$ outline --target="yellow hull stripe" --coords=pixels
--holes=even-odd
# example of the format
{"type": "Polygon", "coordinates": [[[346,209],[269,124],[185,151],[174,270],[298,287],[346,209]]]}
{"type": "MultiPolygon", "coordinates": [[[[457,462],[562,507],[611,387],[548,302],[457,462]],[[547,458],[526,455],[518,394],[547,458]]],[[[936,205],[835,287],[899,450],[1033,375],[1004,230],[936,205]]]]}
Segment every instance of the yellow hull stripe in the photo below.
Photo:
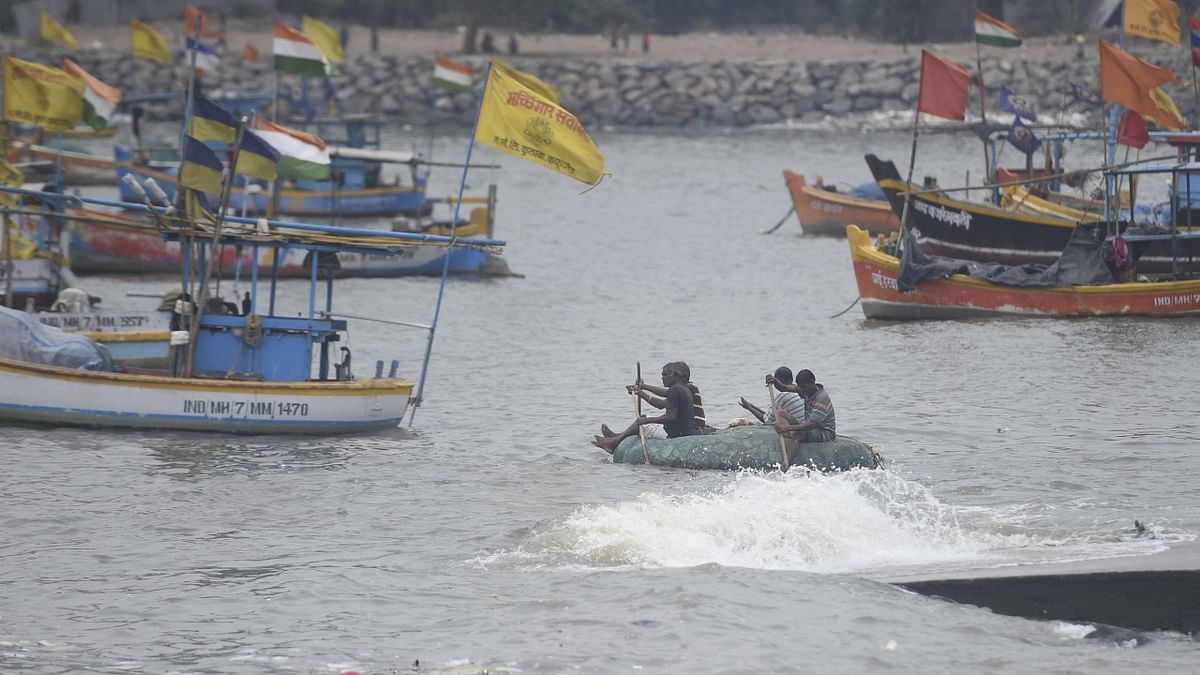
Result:
{"type": "MultiPolygon", "coordinates": [[[[1200,291],[1200,280],[1167,282],[1128,282],[1108,284],[1100,286],[1072,286],[1050,289],[1024,288],[1013,288],[1027,295],[1094,295],[1098,296],[1112,294],[1194,292],[1200,291]]],[[[854,225],[847,225],[847,235],[850,245],[852,262],[862,262],[874,265],[892,273],[898,272],[899,263],[896,258],[878,251],[872,244],[870,234],[854,225]]],[[[958,285],[965,285],[980,288],[995,288],[997,285],[956,273],[946,280],[958,285]]]]}
{"type": "Polygon", "coordinates": [[[0,372],[67,381],[79,384],[101,384],[142,388],[197,392],[276,395],[287,393],[296,395],[344,397],[348,396],[411,395],[415,385],[412,381],[399,379],[357,380],[346,382],[264,382],[229,380],[217,380],[81,370],[23,362],[0,358],[0,372]]]}

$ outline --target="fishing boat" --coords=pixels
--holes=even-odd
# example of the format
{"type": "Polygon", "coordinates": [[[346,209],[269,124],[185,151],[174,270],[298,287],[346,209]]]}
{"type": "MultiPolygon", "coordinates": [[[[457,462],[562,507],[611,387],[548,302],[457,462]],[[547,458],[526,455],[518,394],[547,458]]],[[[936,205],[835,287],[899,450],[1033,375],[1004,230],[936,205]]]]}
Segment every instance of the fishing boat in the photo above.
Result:
{"type": "MultiPolygon", "coordinates": [[[[767,470],[778,468],[783,460],[779,433],[770,425],[747,425],[727,428],[714,433],[674,438],[648,438],[643,441],[637,435],[624,439],[613,452],[613,463],[645,464],[647,457],[650,464],[675,468],[726,470],[756,469],[767,470]]],[[[835,441],[822,443],[800,443],[798,448],[788,451],[793,453],[792,466],[827,472],[877,468],[882,460],[869,446],[853,438],[839,436],[835,441]]]]}
{"type": "Polygon", "coordinates": [[[906,193],[910,198],[908,224],[912,229],[922,250],[931,254],[981,261],[1016,265],[1029,263],[1049,264],[1056,260],[1077,224],[1063,218],[1015,213],[992,205],[955,199],[932,188],[915,189],[904,182],[893,162],[881,160],[872,153],[864,157],[873,175],[888,199],[896,216],[903,215],[906,193]]]}
{"type": "MultiPolygon", "coordinates": [[[[73,223],[70,234],[71,265],[78,273],[167,274],[177,271],[183,259],[179,242],[164,240],[156,224],[142,215],[121,209],[67,208],[63,216],[73,223]]],[[[337,277],[392,277],[414,275],[436,275],[441,273],[445,257],[450,257],[450,273],[501,276],[511,274],[504,258],[485,248],[444,248],[421,246],[406,247],[397,245],[397,252],[378,255],[347,250],[337,252],[338,268],[335,273],[337,277]]],[[[473,206],[467,219],[460,222],[455,235],[466,238],[492,238],[494,230],[495,191],[490,189],[488,198],[468,197],[462,201],[473,206]]],[[[250,249],[231,247],[221,251],[221,272],[230,277],[240,270],[249,270],[252,263],[250,249]]],[[[279,277],[306,277],[305,251],[289,249],[280,253],[279,277]]],[[[449,221],[404,223],[402,230],[437,235],[450,235],[449,221]]],[[[259,252],[259,265],[271,265],[276,252],[264,249],[259,252]]],[[[452,200],[431,200],[440,204],[451,204],[452,200]]]]}
{"type": "Polygon", "coordinates": [[[827,186],[819,176],[812,185],[808,185],[803,176],[789,170],[783,170],[785,183],[789,191],[797,217],[805,235],[844,237],[846,224],[855,223],[874,234],[896,232],[899,228],[899,221],[887,200],[874,183],[860,186],[847,193],[839,192],[832,186],[827,186]]]}
{"type": "MultiPolygon", "coordinates": [[[[298,181],[282,184],[273,192],[268,190],[252,191],[241,185],[233,186],[230,202],[239,207],[245,203],[247,215],[273,215],[322,218],[327,217],[392,217],[400,215],[427,215],[432,207],[425,197],[426,180],[420,177],[408,184],[386,182],[381,175],[382,162],[416,163],[418,158],[412,153],[380,151],[330,147],[334,174],[341,177],[339,181],[298,181]]],[[[156,168],[134,162],[133,153],[120,143],[114,147],[116,176],[122,199],[135,203],[138,197],[123,180],[125,175],[131,175],[138,181],[153,177],[171,200],[175,197],[176,168],[156,168]]]]}
{"type": "MultiPolygon", "coordinates": [[[[964,274],[954,274],[925,281],[906,291],[901,291],[901,261],[875,244],[868,232],[852,225],[846,229],[851,258],[863,312],[867,319],[907,320],[1000,317],[1200,316],[1200,279],[1160,281],[1138,281],[1039,287],[1006,285],[964,274]]],[[[972,266],[966,261],[960,261],[962,270],[972,266]]],[[[1140,235],[1123,235],[1134,240],[1140,235]]]]}
{"type": "Polygon", "coordinates": [[[9,307],[25,309],[47,308],[54,302],[60,291],[76,284],[65,254],[61,228],[62,222],[53,211],[46,213],[41,210],[48,193],[30,191],[27,197],[20,197],[10,205],[0,205],[0,302],[9,307]]]}
{"type": "MultiPolygon", "coordinates": [[[[337,362],[334,351],[346,342],[348,322],[333,311],[334,272],[328,262],[330,252],[346,250],[367,254],[395,254],[414,245],[499,249],[503,241],[371,230],[227,216],[223,228],[180,216],[167,207],[154,207],[144,198],[143,211],[156,219],[163,237],[179,242],[184,252],[180,271],[181,295],[173,307],[170,363],[168,369],[118,372],[101,366],[58,366],[53,354],[39,362],[0,356],[0,418],[11,422],[249,433],[345,433],[397,427],[412,402],[415,382],[398,376],[398,360],[375,362],[374,377],[358,378],[352,373],[348,347],[340,347],[343,358],[337,362]],[[282,313],[276,302],[276,268],[268,265],[269,290],[260,298],[258,251],[294,249],[308,253],[309,284],[306,314],[282,313]],[[211,251],[240,246],[250,248],[249,289],[241,307],[209,296],[210,267],[217,258],[211,251]]],[[[118,208],[122,203],[83,197],[70,198],[88,204],[118,208]]],[[[1,188],[7,192],[26,193],[16,188],[1,188]]],[[[403,324],[432,331],[430,326],[403,324]]]]}
{"type": "MultiPolygon", "coordinates": [[[[919,189],[907,185],[900,177],[894,163],[867,154],[866,160],[880,186],[887,195],[895,213],[903,214],[906,193],[910,195],[908,222],[922,251],[930,254],[985,263],[1051,265],[1057,260],[1079,223],[1100,222],[1088,216],[1075,219],[1050,214],[1071,214],[1066,208],[1049,209],[1036,213],[955,199],[933,186],[919,189]]],[[[1175,273],[1181,263],[1190,271],[1200,271],[1200,245],[1195,239],[1138,239],[1137,272],[1148,274],[1175,273]]],[[[1143,226],[1132,225],[1126,220],[1115,219],[1103,227],[1131,234],[1154,234],[1143,226]]],[[[1142,174],[1168,171],[1180,165],[1136,166],[1123,173],[1142,174]]]]}

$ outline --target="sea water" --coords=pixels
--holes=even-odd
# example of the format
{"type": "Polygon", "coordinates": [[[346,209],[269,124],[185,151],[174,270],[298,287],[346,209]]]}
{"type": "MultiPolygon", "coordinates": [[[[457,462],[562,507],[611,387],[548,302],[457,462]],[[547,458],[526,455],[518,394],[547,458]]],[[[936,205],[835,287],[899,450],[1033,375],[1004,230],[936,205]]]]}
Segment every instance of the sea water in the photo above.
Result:
{"type": "MultiPolygon", "coordinates": [[[[1196,319],[992,320],[898,324],[865,321],[857,308],[835,318],[857,295],[844,240],[803,238],[794,222],[763,236],[791,205],[780,172],[787,167],[841,186],[870,180],[861,155],[870,151],[906,164],[909,133],[779,128],[670,134],[593,130],[611,175],[595,190],[484,148],[472,159],[504,166],[469,174],[469,195],[498,183],[497,231],[517,278],[452,280],[446,292],[424,403],[409,430],[336,438],[250,437],[7,427],[0,436],[0,673],[105,673],[676,672],[1187,672],[1197,661],[1196,643],[1168,633],[1141,647],[1089,639],[1090,626],[1008,617],[907,592],[884,582],[901,576],[1079,561],[1105,570],[1192,548],[1200,528],[1197,473],[1196,319]],[[739,416],[738,396],[766,405],[763,376],[779,365],[813,369],[838,408],[839,431],[870,442],[886,459],[885,469],[828,476],[703,472],[614,464],[588,441],[602,423],[624,426],[634,413],[625,389],[639,363],[651,383],[664,362],[686,359],[714,424],[739,416]]],[[[334,304],[345,313],[421,323],[432,319],[436,279],[352,280],[338,284],[334,304]]],[[[418,376],[424,332],[351,320],[355,373],[369,378],[376,359],[400,359],[403,373],[418,376]]],[[[935,175],[947,187],[982,172],[980,143],[971,135],[930,133],[921,137],[916,176],[935,175]]],[[[134,301],[125,294],[165,291],[172,279],[88,277],[88,289],[114,308],[134,301]]],[[[307,284],[289,279],[281,284],[281,312],[306,312],[307,284]]],[[[435,160],[462,161],[466,136],[439,137],[435,160]]],[[[454,194],[457,172],[437,169],[431,194],[454,194]]],[[[396,130],[394,148],[412,137],[396,130]]]]}

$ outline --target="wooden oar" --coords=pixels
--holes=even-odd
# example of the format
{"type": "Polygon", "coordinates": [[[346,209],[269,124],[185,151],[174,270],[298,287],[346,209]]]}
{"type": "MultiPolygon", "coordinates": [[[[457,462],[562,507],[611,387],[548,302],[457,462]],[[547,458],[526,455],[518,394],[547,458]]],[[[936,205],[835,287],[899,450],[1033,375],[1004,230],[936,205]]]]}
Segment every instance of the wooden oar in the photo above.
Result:
{"type": "MultiPolygon", "coordinates": [[[[778,404],[772,385],[768,381],[766,385],[771,402],[772,415],[777,425],[781,419],[778,404]]],[[[782,458],[782,471],[787,472],[790,467],[786,447],[786,442],[783,434],[779,434],[779,438],[782,458]]]]}
{"type": "MultiPolygon", "coordinates": [[[[642,399],[640,393],[640,387],[642,382],[640,361],[637,362],[636,378],[635,382],[639,393],[635,394],[635,410],[636,418],[640,419],[642,415],[641,410],[642,399]]],[[[639,424],[638,427],[639,438],[642,446],[644,463],[648,465],[649,461],[646,445],[644,426],[639,424]]]]}

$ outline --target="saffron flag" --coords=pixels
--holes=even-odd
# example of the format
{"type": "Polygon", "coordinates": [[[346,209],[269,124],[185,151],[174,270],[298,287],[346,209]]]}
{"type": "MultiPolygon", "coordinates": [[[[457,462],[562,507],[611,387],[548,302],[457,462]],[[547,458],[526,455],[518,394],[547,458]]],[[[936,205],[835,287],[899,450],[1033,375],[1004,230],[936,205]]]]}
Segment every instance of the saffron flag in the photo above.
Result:
{"type": "Polygon", "coordinates": [[[70,59],[62,59],[63,70],[83,79],[86,85],[83,95],[82,120],[94,129],[98,131],[106,128],[113,115],[113,111],[123,98],[121,92],[94,77],[76,63],[70,59]]]}
{"type": "Polygon", "coordinates": [[[273,30],[273,49],[275,70],[293,74],[322,76],[327,74],[327,60],[313,41],[301,33],[287,26],[276,23],[273,30]]]}
{"type": "Polygon", "coordinates": [[[1190,32],[1190,44],[1191,58],[1193,67],[1200,67],[1200,34],[1196,31],[1200,31],[1200,20],[1193,14],[1188,16],[1188,21],[1190,32]]]}
{"type": "Polygon", "coordinates": [[[40,37],[48,41],[63,45],[75,50],[79,50],[79,44],[75,37],[64,27],[48,14],[43,11],[40,16],[40,37]]]}
{"type": "Polygon", "coordinates": [[[253,131],[246,129],[243,133],[239,150],[237,154],[235,173],[273,182],[278,175],[278,165],[280,161],[280,153],[266,141],[253,131]]]}
{"type": "Polygon", "coordinates": [[[977,43],[997,47],[1016,47],[1021,45],[1022,40],[1015,28],[976,9],[974,13],[974,20],[975,34],[977,43]]]}
{"type": "Polygon", "coordinates": [[[1007,140],[1015,147],[1027,155],[1033,154],[1041,144],[1041,142],[1029,127],[1025,125],[1020,116],[1015,116],[1007,136],[1007,140]]]}
{"type": "Polygon", "coordinates": [[[278,171],[279,177],[288,179],[322,181],[330,179],[330,159],[325,142],[317,136],[291,128],[275,124],[259,117],[255,122],[255,132],[280,153],[278,171]]]}
{"type": "Polygon", "coordinates": [[[999,104],[1000,110],[1031,121],[1036,121],[1037,117],[1032,104],[1025,97],[1015,94],[1008,89],[1006,85],[1002,85],[1000,95],[999,104]]]}
{"type": "Polygon", "coordinates": [[[1168,128],[1174,122],[1168,113],[1160,109],[1150,94],[1150,90],[1168,82],[1174,82],[1176,78],[1168,69],[1149,64],[1101,39],[1099,43],[1100,59],[1101,97],[1104,102],[1114,103],[1143,114],[1168,128]]]}
{"type": "Polygon", "coordinates": [[[83,79],[58,69],[6,56],[3,65],[3,119],[30,124],[51,130],[66,131],[77,126],[81,118],[85,85],[83,79]]]}
{"type": "Polygon", "coordinates": [[[472,91],[474,73],[470,67],[439,56],[435,56],[434,82],[435,88],[451,91],[461,92],[472,91]]]}
{"type": "Polygon", "coordinates": [[[1187,125],[1175,101],[1160,86],[1150,90],[1149,94],[1158,109],[1162,114],[1163,120],[1154,119],[1155,123],[1164,128],[1177,131],[1186,129],[1187,125]]]}
{"type": "Polygon", "coordinates": [[[944,118],[960,121],[964,120],[970,85],[970,77],[966,70],[956,64],[938,57],[926,50],[922,50],[921,68],[918,99],[918,111],[944,118]]]}
{"type": "Polygon", "coordinates": [[[228,143],[234,142],[238,123],[231,114],[206,98],[194,95],[191,124],[189,135],[200,141],[216,141],[228,143]]]}
{"type": "Polygon", "coordinates": [[[190,136],[185,137],[182,161],[179,173],[179,184],[183,187],[201,191],[216,195],[221,195],[223,183],[223,167],[216,154],[202,142],[190,136]]]}
{"type": "Polygon", "coordinates": [[[207,11],[201,11],[189,3],[184,5],[184,12],[185,36],[195,38],[210,38],[221,37],[222,34],[218,31],[214,31],[209,28],[209,16],[207,11]],[[198,17],[200,21],[200,28],[198,33],[196,30],[196,22],[198,17]]]}
{"type": "Polygon", "coordinates": [[[1178,6],[1171,0],[1123,0],[1124,14],[1123,31],[1128,34],[1165,42],[1176,46],[1180,44],[1179,13],[1178,6]]]}
{"type": "Polygon", "coordinates": [[[314,43],[329,62],[336,63],[344,63],[344,56],[340,43],[340,37],[337,30],[328,24],[312,17],[303,15],[300,31],[314,43]]]}
{"type": "Polygon", "coordinates": [[[1148,130],[1142,115],[1134,111],[1126,111],[1119,123],[1117,143],[1137,149],[1145,147],[1149,140],[1148,130]]]}
{"type": "Polygon", "coordinates": [[[131,51],[134,56],[158,62],[165,65],[170,65],[170,53],[161,35],[150,26],[136,19],[130,19],[130,41],[131,51]]]}
{"type": "Polygon", "coordinates": [[[527,160],[588,184],[595,184],[604,173],[604,157],[574,115],[530,89],[512,75],[513,71],[498,60],[493,60],[484,90],[475,136],[476,141],[496,148],[513,156],[527,160]]]}
{"type": "Polygon", "coordinates": [[[190,59],[194,52],[195,58],[195,66],[196,70],[204,72],[215,72],[220,64],[220,59],[214,49],[197,39],[188,37],[186,41],[187,48],[189,51],[188,58],[190,59]]]}

